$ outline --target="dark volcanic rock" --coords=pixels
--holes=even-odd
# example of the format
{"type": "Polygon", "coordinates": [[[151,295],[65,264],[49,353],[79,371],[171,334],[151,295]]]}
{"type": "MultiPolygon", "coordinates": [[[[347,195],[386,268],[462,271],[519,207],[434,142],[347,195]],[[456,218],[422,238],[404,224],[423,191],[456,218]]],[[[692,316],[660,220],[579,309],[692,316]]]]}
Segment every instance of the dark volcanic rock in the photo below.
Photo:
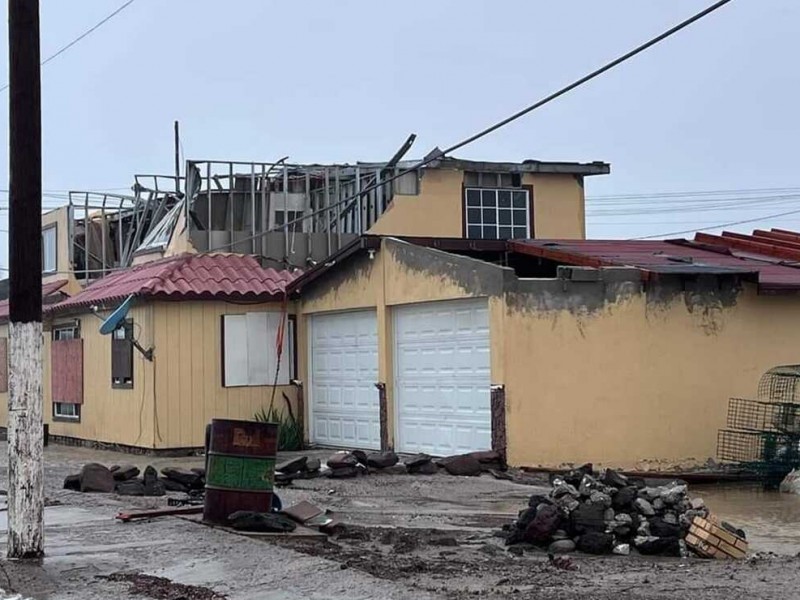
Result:
{"type": "Polygon", "coordinates": [[[546,496],[542,495],[535,494],[529,497],[528,506],[534,508],[541,504],[553,504],[552,500],[546,496]]]}
{"type": "Polygon", "coordinates": [[[192,489],[199,489],[202,485],[202,479],[198,474],[186,469],[181,469],[168,467],[161,470],[162,475],[167,478],[182,484],[192,489]]]}
{"type": "Polygon", "coordinates": [[[328,477],[333,478],[352,478],[358,476],[360,473],[360,469],[355,466],[344,466],[329,470],[328,477]]]}
{"type": "Polygon", "coordinates": [[[572,552],[576,549],[576,545],[574,541],[570,539],[564,539],[555,541],[549,545],[548,552],[552,554],[564,554],[572,552]]]}
{"type": "Polygon", "coordinates": [[[191,471],[199,476],[204,479],[206,474],[206,469],[202,467],[195,467],[190,469],[191,471]]]}
{"type": "Polygon", "coordinates": [[[483,469],[481,463],[472,455],[466,454],[455,456],[447,457],[438,461],[439,466],[444,468],[450,475],[473,476],[480,475],[483,469]]]}
{"type": "Polygon", "coordinates": [[[333,470],[356,467],[359,463],[357,458],[351,453],[338,453],[333,455],[328,459],[327,464],[333,470]]]}
{"type": "Polygon", "coordinates": [[[381,472],[388,475],[403,475],[408,473],[408,470],[405,464],[399,462],[398,464],[388,467],[381,469],[381,472]]]}
{"type": "Polygon", "coordinates": [[[403,461],[411,473],[416,468],[423,465],[423,464],[430,463],[432,459],[430,455],[424,454],[418,454],[408,458],[403,461]]]}
{"type": "Polygon", "coordinates": [[[306,470],[308,458],[305,456],[295,458],[285,461],[275,466],[276,471],[286,474],[298,473],[306,470]]]}
{"type": "Polygon", "coordinates": [[[652,536],[663,538],[670,538],[674,537],[677,538],[681,536],[681,529],[679,525],[666,522],[665,520],[659,517],[654,517],[650,519],[649,518],[650,530],[652,536]]]}
{"type": "Polygon", "coordinates": [[[654,555],[679,557],[681,555],[679,538],[675,537],[651,537],[644,540],[635,541],[635,546],[640,553],[644,555],[654,555]]]}
{"type": "Polygon", "coordinates": [[[593,471],[593,466],[590,462],[583,465],[572,470],[561,476],[562,479],[567,483],[576,487],[579,487],[582,480],[585,475],[592,475],[593,471]]]}
{"type": "Polygon", "coordinates": [[[599,480],[605,485],[620,489],[629,486],[628,478],[625,476],[612,469],[606,469],[599,480]]]}
{"type": "Polygon", "coordinates": [[[439,468],[434,462],[430,461],[417,466],[412,468],[407,465],[407,469],[409,473],[416,474],[429,475],[433,475],[438,473],[439,468]]]}
{"type": "Polygon", "coordinates": [[[115,481],[125,481],[133,479],[139,476],[140,470],[136,466],[128,464],[120,466],[112,470],[113,477],[115,481]]]}
{"type": "Polygon", "coordinates": [[[114,482],[113,475],[109,469],[102,465],[95,463],[91,463],[83,466],[80,475],[80,492],[89,492],[110,493],[114,491],[114,482]]]}
{"type": "Polygon", "coordinates": [[[296,524],[288,518],[275,513],[260,513],[248,511],[237,511],[228,516],[229,523],[234,529],[238,530],[258,532],[290,532],[295,530],[296,524]]]}
{"type": "Polygon", "coordinates": [[[394,466],[399,462],[399,458],[396,453],[389,451],[385,452],[379,452],[367,454],[367,466],[380,469],[394,466]]]}
{"type": "Polygon", "coordinates": [[[364,466],[368,466],[368,460],[366,452],[359,450],[354,450],[350,453],[357,459],[358,463],[364,466]]]}
{"type": "Polygon", "coordinates": [[[163,496],[166,492],[164,485],[158,478],[158,473],[153,466],[147,466],[144,472],[143,477],[144,488],[146,496],[163,496]]]}
{"type": "Polygon", "coordinates": [[[631,504],[638,496],[638,489],[634,486],[628,486],[620,489],[612,497],[612,505],[615,509],[628,508],[631,504]]]}
{"type": "Polygon", "coordinates": [[[306,463],[306,471],[309,472],[319,471],[321,467],[321,461],[317,457],[313,459],[309,459],[306,463]]]}
{"type": "Polygon", "coordinates": [[[526,528],[523,537],[524,541],[536,544],[542,544],[551,540],[553,534],[559,527],[561,519],[558,509],[554,505],[546,504],[538,507],[536,515],[526,528]]]}
{"type": "Polygon", "coordinates": [[[145,490],[144,483],[138,479],[127,480],[118,482],[115,487],[115,490],[117,494],[125,496],[145,496],[145,490]]]}
{"type": "Polygon", "coordinates": [[[180,483],[167,478],[162,477],[158,479],[163,485],[166,491],[188,493],[190,488],[180,483]]]}
{"type": "Polygon", "coordinates": [[[75,474],[73,475],[69,475],[64,479],[63,489],[75,491],[80,491],[80,483],[81,479],[79,474],[75,474]]]}
{"type": "Polygon", "coordinates": [[[570,522],[573,533],[580,535],[590,532],[604,532],[606,528],[605,519],[605,506],[588,503],[584,503],[570,513],[570,522]]]}
{"type": "Polygon", "coordinates": [[[613,548],[613,544],[614,540],[613,535],[599,532],[589,532],[580,536],[577,543],[577,548],[581,551],[591,554],[601,555],[610,553],[613,548]]]}

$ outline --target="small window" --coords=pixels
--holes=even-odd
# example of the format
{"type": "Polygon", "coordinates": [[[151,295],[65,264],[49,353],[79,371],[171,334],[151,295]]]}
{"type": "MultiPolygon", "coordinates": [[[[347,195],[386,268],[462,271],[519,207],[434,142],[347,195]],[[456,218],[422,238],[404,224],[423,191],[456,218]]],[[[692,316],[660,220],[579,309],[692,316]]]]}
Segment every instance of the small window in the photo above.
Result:
{"type": "Polygon", "coordinates": [[[112,387],[120,389],[133,389],[133,325],[132,321],[126,321],[118,328],[113,332],[111,343],[112,365],[112,387]]]}
{"type": "Polygon", "coordinates": [[[80,336],[77,325],[73,324],[68,324],[66,325],[54,325],[52,332],[52,340],[56,341],[78,339],[80,336]]]}
{"type": "Polygon", "coordinates": [[[290,210],[284,211],[280,210],[275,212],[275,226],[280,227],[286,223],[290,223],[287,229],[292,232],[298,232],[302,231],[303,222],[298,220],[303,217],[303,211],[294,211],[290,210]]]}
{"type": "Polygon", "coordinates": [[[394,181],[394,193],[398,195],[410,195],[415,196],[419,194],[419,178],[417,170],[403,174],[394,181]]]}
{"type": "Polygon", "coordinates": [[[291,319],[286,323],[283,348],[279,365],[277,360],[276,341],[282,315],[277,312],[260,312],[237,315],[224,315],[222,319],[223,386],[228,387],[273,385],[277,374],[277,385],[288,385],[293,374],[294,356],[293,323],[291,319]]]}
{"type": "Polygon", "coordinates": [[[80,421],[80,413],[81,405],[79,404],[53,402],[53,415],[54,419],[62,420],[80,421]]]}
{"type": "Polygon", "coordinates": [[[53,273],[57,271],[57,229],[55,225],[42,230],[42,273],[53,273]]]}
{"type": "Polygon", "coordinates": [[[469,239],[524,239],[530,237],[530,209],[529,194],[528,190],[502,189],[485,189],[467,188],[465,192],[466,234],[469,239]]]}

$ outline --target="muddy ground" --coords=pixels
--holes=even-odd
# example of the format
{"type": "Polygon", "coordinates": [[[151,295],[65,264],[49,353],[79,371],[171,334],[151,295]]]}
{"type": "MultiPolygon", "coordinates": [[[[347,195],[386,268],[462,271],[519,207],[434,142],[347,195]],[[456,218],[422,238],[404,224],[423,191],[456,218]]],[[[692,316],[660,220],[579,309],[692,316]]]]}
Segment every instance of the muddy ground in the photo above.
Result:
{"type": "MultiPolygon", "coordinates": [[[[800,598],[796,583],[800,559],[793,556],[758,556],[746,561],[732,562],[663,558],[570,556],[576,570],[557,569],[540,550],[517,556],[508,553],[496,531],[521,508],[538,487],[483,477],[375,475],[354,480],[306,479],[278,492],[286,505],[304,499],[331,510],[348,525],[325,541],[250,539],[174,517],[122,524],[112,518],[122,508],[164,506],[166,499],[135,499],[60,490],[63,477],[87,462],[199,466],[203,458],[149,460],[143,457],[53,446],[46,450],[47,495],[54,506],[48,509],[47,558],[35,563],[2,562],[0,588],[40,599],[163,598],[312,599],[543,598],[669,598],[688,593],[693,599],[772,598],[800,598]]],[[[6,444],[0,446],[0,487],[6,486],[6,444]]]]}

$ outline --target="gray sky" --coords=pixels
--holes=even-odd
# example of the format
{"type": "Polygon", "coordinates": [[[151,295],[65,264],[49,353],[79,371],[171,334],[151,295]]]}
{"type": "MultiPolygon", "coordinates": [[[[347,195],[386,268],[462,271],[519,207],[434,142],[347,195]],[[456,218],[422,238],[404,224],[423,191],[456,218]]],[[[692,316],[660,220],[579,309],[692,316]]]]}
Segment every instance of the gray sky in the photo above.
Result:
{"type": "MultiPolygon", "coordinates": [[[[436,146],[445,147],[542,97],[710,4],[712,0],[564,0],[560,1],[414,0],[398,4],[371,1],[137,0],[113,20],[43,68],[44,181],[45,190],[126,188],[135,173],[172,171],[172,121],[181,120],[185,157],[269,161],[288,154],[294,162],[387,160],[410,132],[419,134],[413,153],[417,158],[436,146]]],[[[800,209],[799,139],[800,73],[794,64],[800,53],[800,3],[795,0],[734,0],[731,4],[610,73],[459,152],[458,156],[491,160],[603,160],[612,163],[612,175],[587,179],[587,196],[599,196],[711,190],[794,188],[787,191],[692,198],[644,198],[589,201],[589,233],[591,237],[626,238],[712,225],[800,209]],[[714,211],[696,210],[711,201],[714,211]]],[[[43,57],[48,56],[121,5],[123,0],[41,0],[43,57]]],[[[760,225],[800,229],[800,214],[729,228],[746,232],[760,225]]],[[[2,28],[0,79],[7,79],[7,30],[2,28]]],[[[7,144],[0,145],[0,173],[7,182],[7,144]]],[[[7,140],[7,101],[2,101],[0,123],[7,140]]]]}

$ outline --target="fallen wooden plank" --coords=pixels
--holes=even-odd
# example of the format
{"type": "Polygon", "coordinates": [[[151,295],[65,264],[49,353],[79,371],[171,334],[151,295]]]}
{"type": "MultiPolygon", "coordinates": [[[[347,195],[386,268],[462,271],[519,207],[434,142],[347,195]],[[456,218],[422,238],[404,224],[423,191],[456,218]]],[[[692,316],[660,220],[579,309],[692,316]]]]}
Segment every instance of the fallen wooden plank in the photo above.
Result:
{"type": "Polygon", "coordinates": [[[115,518],[123,522],[128,522],[132,520],[152,518],[166,516],[175,516],[199,514],[203,512],[203,506],[192,506],[179,508],[163,509],[125,513],[121,512],[117,514],[115,518]]]}

